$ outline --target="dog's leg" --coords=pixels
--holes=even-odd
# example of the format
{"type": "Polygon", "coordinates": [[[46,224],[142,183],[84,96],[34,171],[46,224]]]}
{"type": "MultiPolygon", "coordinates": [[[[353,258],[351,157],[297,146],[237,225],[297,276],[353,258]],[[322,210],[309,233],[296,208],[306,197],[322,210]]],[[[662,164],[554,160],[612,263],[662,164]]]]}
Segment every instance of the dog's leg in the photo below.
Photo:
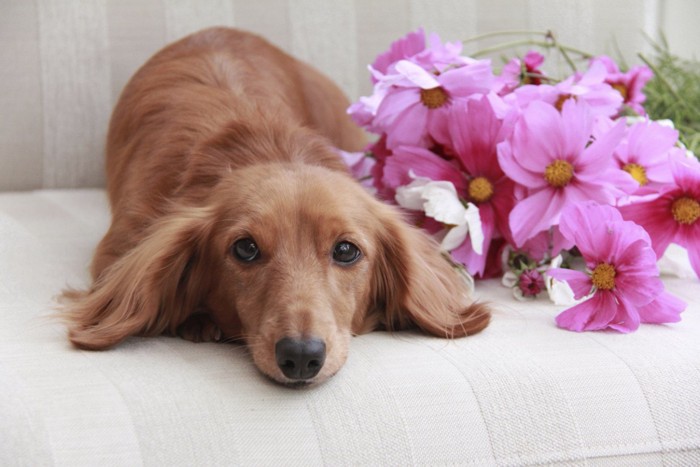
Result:
{"type": "Polygon", "coordinates": [[[222,330],[212,321],[208,313],[200,312],[191,315],[181,324],[177,328],[177,335],[186,340],[193,342],[217,342],[222,340],[223,336],[222,330]]]}

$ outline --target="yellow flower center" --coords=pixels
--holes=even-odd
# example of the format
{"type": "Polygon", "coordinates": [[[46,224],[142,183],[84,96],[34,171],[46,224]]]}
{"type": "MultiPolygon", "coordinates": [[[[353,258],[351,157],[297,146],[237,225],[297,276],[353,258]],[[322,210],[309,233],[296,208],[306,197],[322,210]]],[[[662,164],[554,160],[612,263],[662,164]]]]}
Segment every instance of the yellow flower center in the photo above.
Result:
{"type": "Polygon", "coordinates": [[[476,177],[470,181],[468,188],[468,193],[470,198],[476,202],[481,203],[489,200],[492,196],[494,192],[493,186],[487,178],[483,177],[476,177]]]}
{"type": "Polygon", "coordinates": [[[673,217],[678,223],[689,225],[693,224],[700,216],[700,203],[695,199],[688,197],[682,197],[675,200],[672,204],[671,209],[673,217]]]}
{"type": "Polygon", "coordinates": [[[449,97],[446,91],[441,87],[437,87],[430,89],[421,89],[420,94],[420,99],[423,104],[430,109],[435,109],[439,108],[443,106],[447,103],[449,97]]]}
{"type": "Polygon", "coordinates": [[[623,170],[627,172],[642,186],[646,185],[649,182],[646,176],[646,172],[644,167],[638,164],[634,163],[628,163],[623,166],[623,170]]]}
{"type": "Polygon", "coordinates": [[[626,102],[628,95],[628,89],[624,84],[620,83],[616,83],[611,85],[613,89],[615,89],[622,97],[624,102],[625,100],[626,102]]]}
{"type": "Polygon", "coordinates": [[[569,162],[562,160],[556,160],[551,163],[545,168],[544,177],[547,182],[552,186],[558,188],[566,186],[570,181],[573,176],[573,166],[569,162]]]}
{"type": "Polygon", "coordinates": [[[591,278],[593,285],[599,289],[606,290],[612,290],[615,286],[615,280],[616,272],[614,267],[607,263],[600,263],[592,270],[591,278]]]}
{"type": "Polygon", "coordinates": [[[564,104],[567,100],[572,99],[576,100],[577,99],[575,95],[569,94],[560,94],[557,100],[554,105],[556,109],[560,112],[561,112],[564,104]]]}

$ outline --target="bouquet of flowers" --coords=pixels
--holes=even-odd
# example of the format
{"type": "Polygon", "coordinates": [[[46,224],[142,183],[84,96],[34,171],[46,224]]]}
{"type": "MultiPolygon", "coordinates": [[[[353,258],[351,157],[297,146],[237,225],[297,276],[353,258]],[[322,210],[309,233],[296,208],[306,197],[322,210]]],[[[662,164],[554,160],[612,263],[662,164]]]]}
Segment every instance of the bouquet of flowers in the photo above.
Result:
{"type": "Polygon", "coordinates": [[[679,141],[679,133],[669,121],[653,121],[646,115],[644,87],[654,74],[648,66],[637,66],[623,72],[609,56],[587,57],[584,69],[559,80],[545,72],[545,56],[535,51],[510,59],[497,74],[490,61],[464,56],[461,42],[442,42],[436,34],[426,36],[421,28],[396,41],[369,66],[374,93],[360,99],[347,110],[355,122],[379,137],[363,154],[343,154],[355,175],[381,197],[406,209],[415,223],[434,235],[446,252],[476,278],[501,277],[519,298],[534,297],[546,291],[555,303],[573,305],[557,317],[558,326],[575,331],[609,329],[630,333],[642,323],[678,322],[686,304],[665,291],[656,262],[672,242],[687,249],[694,272],[700,277],[700,163],[679,141]]]}

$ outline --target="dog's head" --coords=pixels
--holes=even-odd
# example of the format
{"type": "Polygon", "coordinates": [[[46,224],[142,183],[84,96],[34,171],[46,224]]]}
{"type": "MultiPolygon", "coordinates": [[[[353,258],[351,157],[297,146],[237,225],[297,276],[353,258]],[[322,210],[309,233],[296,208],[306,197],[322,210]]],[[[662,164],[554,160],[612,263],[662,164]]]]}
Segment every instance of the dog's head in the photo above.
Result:
{"type": "Polygon", "coordinates": [[[224,337],[243,339],[250,349],[254,361],[262,372],[283,384],[319,383],[336,373],[345,362],[351,336],[380,328],[390,330],[417,327],[436,336],[451,337],[475,333],[487,325],[489,317],[487,308],[473,303],[467,283],[441,255],[436,243],[403,220],[397,210],[374,199],[347,174],[314,165],[270,163],[230,170],[207,191],[206,200],[196,207],[179,206],[152,226],[147,237],[101,276],[92,290],[73,304],[70,339],[80,347],[99,348],[110,346],[133,334],[152,335],[175,330],[194,312],[207,312],[224,337]]]}
{"type": "Polygon", "coordinates": [[[467,286],[439,253],[436,245],[421,233],[405,224],[393,209],[377,201],[345,174],[314,166],[274,164],[254,166],[234,172],[221,187],[211,262],[215,275],[205,305],[226,335],[242,335],[249,346],[255,362],[264,373],[281,382],[322,381],[337,372],[345,361],[351,336],[378,328],[398,329],[416,324],[435,334],[446,336],[462,335],[484,325],[483,309],[472,309],[467,286]]]}

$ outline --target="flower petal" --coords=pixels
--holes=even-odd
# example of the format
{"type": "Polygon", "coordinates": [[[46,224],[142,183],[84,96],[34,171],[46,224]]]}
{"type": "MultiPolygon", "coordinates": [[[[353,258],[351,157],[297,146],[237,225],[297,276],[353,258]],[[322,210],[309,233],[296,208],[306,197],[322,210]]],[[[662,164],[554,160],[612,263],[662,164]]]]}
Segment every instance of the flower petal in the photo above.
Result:
{"type": "MultiPolygon", "coordinates": [[[[535,101],[526,109],[521,118],[516,124],[512,138],[513,151],[519,162],[526,169],[543,173],[546,166],[553,161],[564,157],[566,143],[562,128],[563,122],[560,114],[554,107],[539,101],[535,101]]],[[[585,144],[585,140],[581,142],[582,149],[585,144]]]]}
{"type": "Polygon", "coordinates": [[[511,212],[509,218],[509,222],[513,238],[518,247],[522,246],[528,239],[558,223],[560,214],[565,202],[565,198],[561,190],[549,189],[545,188],[524,199],[517,203],[511,212]]]}
{"type": "Polygon", "coordinates": [[[475,205],[471,203],[468,203],[465,215],[466,224],[468,225],[473,250],[479,255],[482,255],[484,250],[484,243],[485,237],[482,225],[479,208],[475,205]]]}
{"type": "Polygon", "coordinates": [[[656,299],[644,306],[638,308],[642,323],[653,323],[657,324],[677,322],[681,320],[680,314],[686,309],[687,304],[682,300],[665,291],[656,297],[656,299]]]}
{"type": "Polygon", "coordinates": [[[386,94],[377,108],[374,124],[385,129],[389,128],[399,116],[409,111],[410,107],[418,105],[420,101],[419,93],[414,89],[398,88],[394,88],[386,94]]]}
{"type": "Polygon", "coordinates": [[[408,175],[411,170],[417,177],[426,177],[432,180],[450,181],[460,193],[467,188],[467,181],[456,166],[424,148],[403,146],[396,149],[393,155],[387,158],[384,169],[383,182],[393,188],[410,183],[411,179],[408,175]]]}
{"type": "Polygon", "coordinates": [[[617,312],[617,305],[614,298],[611,293],[604,292],[595,294],[589,299],[566,310],[556,317],[556,322],[559,327],[573,331],[579,332],[583,331],[598,330],[606,328],[617,312]]]}
{"type": "Polygon", "coordinates": [[[417,210],[422,211],[424,206],[425,201],[423,198],[423,193],[427,184],[432,182],[430,179],[423,177],[417,177],[414,181],[407,185],[401,186],[396,189],[395,199],[400,206],[406,209],[417,210]]]}
{"type": "Polygon", "coordinates": [[[423,89],[432,89],[440,86],[440,84],[434,75],[433,75],[418,65],[408,60],[401,60],[395,64],[396,71],[406,77],[410,82],[423,89]]]}
{"type": "Polygon", "coordinates": [[[691,265],[696,274],[700,279],[700,224],[696,220],[696,224],[694,231],[694,238],[692,239],[683,246],[688,250],[689,257],[691,265]]]}
{"type": "Polygon", "coordinates": [[[545,274],[545,284],[549,298],[554,304],[559,305],[573,306],[576,302],[575,294],[567,282],[557,280],[545,274]]]}
{"type": "Polygon", "coordinates": [[[450,251],[454,250],[461,246],[465,241],[466,238],[469,231],[469,226],[465,223],[466,224],[457,225],[449,229],[449,230],[443,238],[441,242],[441,247],[443,250],[450,251]]]}
{"type": "Polygon", "coordinates": [[[623,333],[629,333],[637,330],[640,324],[640,317],[637,308],[626,300],[619,296],[618,297],[615,316],[610,321],[608,325],[610,328],[623,333]]]}
{"type": "Polygon", "coordinates": [[[527,169],[520,164],[520,160],[516,158],[513,152],[512,144],[508,140],[498,144],[497,147],[498,162],[501,168],[507,176],[515,182],[532,189],[543,188],[548,186],[542,172],[527,169]]]}
{"type": "Polygon", "coordinates": [[[387,137],[386,144],[391,150],[403,145],[409,146],[424,147],[428,145],[427,126],[429,119],[429,111],[423,104],[418,103],[406,109],[403,113],[396,116],[387,129],[387,137]]]}
{"type": "MultiPolygon", "coordinates": [[[[474,248],[475,241],[472,237],[470,242],[463,241],[461,245],[449,251],[454,259],[465,266],[471,275],[483,277],[486,269],[486,265],[488,258],[487,251],[491,245],[493,233],[493,224],[488,222],[488,216],[482,218],[481,230],[483,234],[482,249],[482,253],[477,253],[474,248]]],[[[480,217],[485,213],[480,208],[479,213],[480,217]]],[[[470,226],[469,236],[476,235],[472,232],[470,226]]]]}
{"type": "Polygon", "coordinates": [[[634,203],[620,207],[620,211],[625,220],[629,220],[638,224],[644,228],[649,235],[652,241],[652,246],[657,257],[661,257],[670,243],[672,242],[678,229],[678,224],[671,215],[670,202],[669,196],[663,196],[655,200],[646,202],[634,203]]]}
{"type": "Polygon", "coordinates": [[[546,271],[546,275],[558,281],[567,283],[573,292],[573,298],[577,300],[583,298],[591,292],[592,288],[592,283],[589,276],[580,271],[562,268],[552,268],[546,271]]]}
{"type": "Polygon", "coordinates": [[[612,167],[612,155],[615,149],[625,135],[625,123],[622,119],[611,129],[605,133],[584,150],[583,157],[581,157],[577,169],[583,171],[600,173],[612,167]]]}
{"type": "Polygon", "coordinates": [[[465,218],[465,214],[466,210],[459,199],[454,185],[451,182],[439,181],[426,184],[421,195],[424,200],[424,210],[426,215],[444,224],[453,225],[466,225],[465,218]]]}

